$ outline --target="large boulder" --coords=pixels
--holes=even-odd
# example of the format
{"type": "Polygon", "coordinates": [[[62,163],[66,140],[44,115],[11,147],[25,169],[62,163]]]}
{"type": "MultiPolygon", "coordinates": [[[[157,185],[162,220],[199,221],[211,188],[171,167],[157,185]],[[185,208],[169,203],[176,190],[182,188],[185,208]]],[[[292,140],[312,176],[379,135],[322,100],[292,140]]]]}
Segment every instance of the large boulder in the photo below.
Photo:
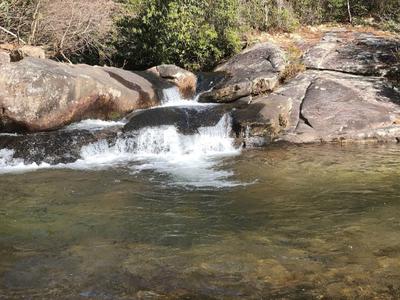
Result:
{"type": "Polygon", "coordinates": [[[0,65],[6,64],[10,63],[11,59],[9,53],[0,50],[0,65]]]}
{"type": "Polygon", "coordinates": [[[293,142],[313,142],[317,141],[336,142],[341,142],[361,140],[390,141],[397,141],[400,136],[400,93],[390,87],[386,81],[380,78],[359,76],[329,72],[311,72],[305,75],[310,77],[310,84],[307,89],[300,105],[299,116],[299,121],[295,128],[290,129],[282,139],[293,142]]]}
{"type": "Polygon", "coordinates": [[[320,42],[306,52],[304,56],[304,63],[309,69],[327,70],[350,73],[361,75],[384,75],[396,66],[399,66],[399,60],[397,54],[400,47],[400,42],[399,38],[378,36],[371,33],[364,33],[341,30],[327,32],[320,42]]]}
{"type": "Polygon", "coordinates": [[[258,95],[273,90],[279,83],[280,75],[285,67],[285,59],[283,51],[275,45],[268,43],[262,43],[247,49],[216,68],[214,72],[220,72],[225,73],[225,79],[216,84],[213,90],[205,93],[200,96],[200,102],[212,102],[223,103],[232,102],[240,98],[252,95],[258,95]]]}
{"type": "Polygon", "coordinates": [[[132,72],[110,67],[95,67],[84,65],[72,65],[64,64],[45,59],[27,58],[19,62],[0,65],[0,132],[21,131],[32,132],[54,130],[73,122],[88,118],[112,119],[119,118],[134,110],[148,108],[159,104],[160,100],[157,92],[168,84],[162,80],[147,72],[132,72]]]}
{"type": "Polygon", "coordinates": [[[233,126],[238,142],[242,142],[244,146],[253,147],[258,147],[267,145],[276,141],[288,130],[295,127],[298,122],[299,111],[301,102],[304,95],[305,91],[310,83],[308,79],[303,76],[299,77],[281,87],[274,92],[270,94],[258,97],[252,99],[248,97],[237,101],[243,104],[233,111],[233,126]]]}
{"type": "Polygon", "coordinates": [[[197,79],[196,75],[189,71],[183,69],[174,65],[162,65],[151,68],[147,71],[149,71],[173,84],[178,87],[178,88],[183,99],[192,99],[196,93],[197,79]]]}
{"type": "Polygon", "coordinates": [[[252,146],[260,146],[273,142],[282,141],[294,143],[329,142],[339,142],[367,140],[380,141],[398,141],[400,137],[400,94],[381,78],[359,76],[326,71],[307,71],[288,84],[281,87],[271,94],[255,99],[244,108],[236,110],[233,114],[237,136],[246,144],[252,146]]]}

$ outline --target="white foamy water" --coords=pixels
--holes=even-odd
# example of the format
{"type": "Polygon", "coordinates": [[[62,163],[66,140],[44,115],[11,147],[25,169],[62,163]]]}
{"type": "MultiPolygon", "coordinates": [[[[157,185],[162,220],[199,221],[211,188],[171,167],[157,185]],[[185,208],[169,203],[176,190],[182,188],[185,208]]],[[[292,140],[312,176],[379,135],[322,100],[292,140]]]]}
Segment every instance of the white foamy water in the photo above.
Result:
{"type": "Polygon", "coordinates": [[[214,104],[204,103],[199,103],[198,101],[200,94],[196,95],[194,99],[183,99],[180,94],[179,89],[176,87],[170,87],[172,88],[164,89],[163,92],[163,97],[161,102],[161,106],[163,107],[174,106],[203,106],[212,105],[214,104]]]}
{"type": "MultiPolygon", "coordinates": [[[[182,185],[188,185],[200,187],[212,186],[217,187],[234,186],[240,184],[230,180],[232,172],[221,169],[222,158],[239,154],[241,150],[234,146],[234,139],[230,137],[231,129],[231,117],[226,113],[215,126],[207,127],[200,127],[197,134],[191,135],[182,135],[175,126],[148,127],[119,138],[111,143],[104,140],[100,140],[82,147],[80,153],[81,158],[73,163],[67,164],[50,165],[46,163],[36,164],[26,164],[23,159],[14,158],[14,151],[9,149],[0,150],[0,173],[19,172],[29,171],[46,168],[101,169],[120,167],[129,168],[133,175],[148,170],[169,175],[172,179],[173,184],[182,185]]],[[[64,130],[100,130],[108,127],[125,125],[125,121],[116,122],[96,120],[86,120],[69,126],[64,130]]],[[[177,87],[164,90],[163,106],[186,106],[203,105],[194,100],[182,100],[177,87]]]]}
{"type": "Polygon", "coordinates": [[[174,126],[165,126],[145,128],[133,133],[132,136],[118,138],[115,142],[110,143],[105,140],[100,140],[94,143],[81,147],[80,159],[73,163],[67,164],[50,165],[46,163],[36,164],[25,164],[23,160],[18,158],[13,158],[14,151],[7,149],[0,150],[0,173],[21,172],[47,168],[67,168],[84,170],[89,169],[104,169],[122,166],[130,168],[133,174],[147,170],[152,170],[160,173],[169,174],[172,178],[175,185],[188,185],[200,187],[210,186],[219,187],[234,186],[240,183],[228,180],[233,174],[228,171],[220,170],[219,166],[222,158],[236,155],[240,153],[240,149],[234,147],[234,139],[230,137],[231,127],[231,117],[226,113],[215,126],[199,128],[199,133],[192,135],[184,135],[178,132],[174,126]]]}
{"type": "Polygon", "coordinates": [[[240,150],[234,147],[233,140],[230,136],[231,122],[229,115],[225,115],[216,126],[199,128],[198,134],[188,136],[179,133],[174,126],[164,126],[148,128],[144,128],[131,137],[119,138],[113,146],[104,140],[83,147],[81,151],[81,159],[67,167],[80,169],[105,168],[129,162],[135,162],[132,164],[128,164],[134,174],[144,170],[153,170],[171,175],[175,184],[201,186],[230,186],[239,184],[235,182],[226,181],[233,173],[217,169],[220,158],[239,154],[240,150]]]}
{"type": "Polygon", "coordinates": [[[113,127],[121,127],[125,125],[126,121],[123,120],[119,121],[107,121],[96,119],[87,119],[76,123],[74,123],[64,128],[66,129],[63,130],[69,130],[67,131],[76,130],[92,130],[90,131],[102,130],[106,128],[113,127]]]}
{"type": "Polygon", "coordinates": [[[14,133],[0,133],[0,137],[3,136],[20,136],[20,134],[14,133]]]}
{"type": "Polygon", "coordinates": [[[42,168],[47,168],[51,167],[50,165],[46,163],[36,164],[37,163],[26,164],[23,159],[13,157],[15,152],[14,150],[8,149],[0,149],[0,174],[3,173],[11,173],[9,172],[16,173],[36,170],[42,168]]]}

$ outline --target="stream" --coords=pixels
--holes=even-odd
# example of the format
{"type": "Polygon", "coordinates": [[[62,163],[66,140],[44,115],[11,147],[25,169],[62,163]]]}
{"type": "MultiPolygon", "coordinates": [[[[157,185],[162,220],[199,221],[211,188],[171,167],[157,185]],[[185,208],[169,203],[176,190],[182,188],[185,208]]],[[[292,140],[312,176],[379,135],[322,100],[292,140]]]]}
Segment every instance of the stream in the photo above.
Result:
{"type": "MultiPolygon", "coordinates": [[[[15,158],[13,149],[0,149],[0,299],[344,299],[365,298],[398,299],[400,295],[400,151],[399,145],[330,145],[272,146],[262,150],[246,150],[236,146],[230,134],[230,117],[226,113],[215,126],[201,127],[193,135],[183,135],[172,125],[144,128],[130,137],[120,137],[112,144],[102,140],[83,146],[78,161],[63,164],[27,163],[22,159],[15,158]]],[[[63,130],[102,130],[107,127],[123,127],[127,121],[110,122],[87,120],[70,126],[63,130]]],[[[185,102],[172,90],[165,91],[163,106],[204,107],[195,101],[185,102]]]]}

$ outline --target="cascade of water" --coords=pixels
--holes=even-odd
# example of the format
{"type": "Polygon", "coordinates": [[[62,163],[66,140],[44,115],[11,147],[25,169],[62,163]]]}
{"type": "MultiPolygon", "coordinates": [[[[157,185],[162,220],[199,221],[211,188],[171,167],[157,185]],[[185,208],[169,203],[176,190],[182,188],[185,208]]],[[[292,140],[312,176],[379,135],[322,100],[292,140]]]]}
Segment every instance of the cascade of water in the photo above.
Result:
{"type": "MultiPolygon", "coordinates": [[[[149,169],[172,175],[176,182],[183,182],[198,186],[219,184],[217,186],[228,184],[224,179],[230,176],[230,172],[218,170],[216,158],[239,154],[241,150],[234,147],[234,139],[230,137],[232,120],[229,114],[225,114],[215,126],[205,127],[199,127],[197,134],[187,135],[180,133],[174,125],[166,125],[155,127],[148,127],[122,134],[112,142],[102,140],[83,146],[80,153],[81,158],[73,163],[66,164],[50,165],[45,163],[37,164],[24,164],[24,160],[19,158],[13,158],[14,151],[9,149],[0,150],[0,172],[28,171],[40,168],[61,168],[90,169],[107,168],[120,165],[126,166],[137,172],[145,169],[149,169]]],[[[194,100],[183,100],[178,89],[174,87],[163,90],[163,97],[162,106],[184,106],[203,105],[194,100]]],[[[111,126],[123,126],[125,122],[108,122],[97,120],[87,120],[69,127],[66,130],[99,130],[111,126]]]]}
{"type": "Polygon", "coordinates": [[[215,126],[205,127],[200,127],[197,134],[191,135],[185,135],[180,133],[175,126],[169,126],[149,127],[122,135],[113,142],[102,140],[83,146],[80,154],[81,158],[73,163],[67,164],[50,165],[45,163],[37,164],[24,164],[23,159],[13,158],[14,150],[0,149],[0,173],[27,171],[44,168],[100,169],[123,165],[129,167],[134,173],[149,169],[162,173],[169,174],[173,177],[176,184],[200,186],[227,186],[238,185],[234,182],[225,180],[233,174],[231,172],[218,170],[219,158],[240,154],[240,149],[234,148],[234,139],[230,137],[231,129],[231,117],[226,113],[215,126]]]}
{"type": "Polygon", "coordinates": [[[170,106],[201,106],[208,105],[210,104],[199,103],[198,101],[199,95],[197,95],[192,99],[183,99],[180,93],[178,88],[174,86],[163,90],[162,95],[162,97],[161,106],[165,107],[170,106]]]}
{"type": "Polygon", "coordinates": [[[233,145],[233,138],[230,137],[231,125],[231,120],[229,115],[225,114],[215,126],[199,128],[199,133],[192,135],[184,135],[178,132],[175,126],[168,126],[150,127],[144,128],[125,137],[119,137],[113,146],[102,140],[97,142],[83,147],[81,153],[83,161],[93,161],[98,163],[104,160],[106,162],[112,160],[150,158],[175,161],[197,161],[216,155],[235,154],[239,151],[233,145]]]}
{"type": "Polygon", "coordinates": [[[173,175],[175,183],[179,183],[200,186],[219,186],[236,185],[237,183],[223,180],[232,175],[232,173],[215,169],[216,165],[216,158],[239,154],[240,150],[234,147],[233,138],[230,137],[231,127],[231,117],[226,113],[215,126],[199,128],[199,133],[190,136],[179,133],[174,126],[165,126],[144,128],[125,137],[120,137],[112,146],[103,140],[83,147],[81,153],[81,159],[69,167],[81,168],[105,166],[128,161],[132,162],[131,167],[134,172],[149,169],[173,175]]]}
{"type": "Polygon", "coordinates": [[[66,129],[63,130],[90,130],[94,131],[98,130],[102,130],[106,128],[113,127],[120,127],[125,126],[126,122],[122,120],[118,121],[107,121],[96,119],[87,119],[80,122],[74,123],[64,128],[66,129]]]}
{"type": "Polygon", "coordinates": [[[50,165],[46,163],[39,164],[39,165],[35,163],[25,164],[24,159],[18,158],[13,158],[15,151],[11,149],[0,149],[0,173],[18,172],[22,172],[39,169],[40,168],[45,168],[50,167],[50,165]]]}

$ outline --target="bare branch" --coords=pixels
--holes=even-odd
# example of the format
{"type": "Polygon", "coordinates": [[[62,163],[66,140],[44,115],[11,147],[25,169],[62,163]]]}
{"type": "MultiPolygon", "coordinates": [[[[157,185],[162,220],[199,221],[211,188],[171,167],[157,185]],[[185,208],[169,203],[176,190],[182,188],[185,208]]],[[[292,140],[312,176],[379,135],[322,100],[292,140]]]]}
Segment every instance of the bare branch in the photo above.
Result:
{"type": "Polygon", "coordinates": [[[26,44],[26,42],[20,38],[19,39],[18,35],[13,33],[5,28],[1,26],[0,25],[0,30],[1,30],[10,35],[14,37],[24,44],[26,44]]]}
{"type": "Polygon", "coordinates": [[[36,32],[38,23],[38,13],[41,2],[41,0],[38,0],[37,3],[33,16],[33,19],[31,27],[31,33],[28,39],[28,43],[31,44],[35,37],[36,32]]]}

